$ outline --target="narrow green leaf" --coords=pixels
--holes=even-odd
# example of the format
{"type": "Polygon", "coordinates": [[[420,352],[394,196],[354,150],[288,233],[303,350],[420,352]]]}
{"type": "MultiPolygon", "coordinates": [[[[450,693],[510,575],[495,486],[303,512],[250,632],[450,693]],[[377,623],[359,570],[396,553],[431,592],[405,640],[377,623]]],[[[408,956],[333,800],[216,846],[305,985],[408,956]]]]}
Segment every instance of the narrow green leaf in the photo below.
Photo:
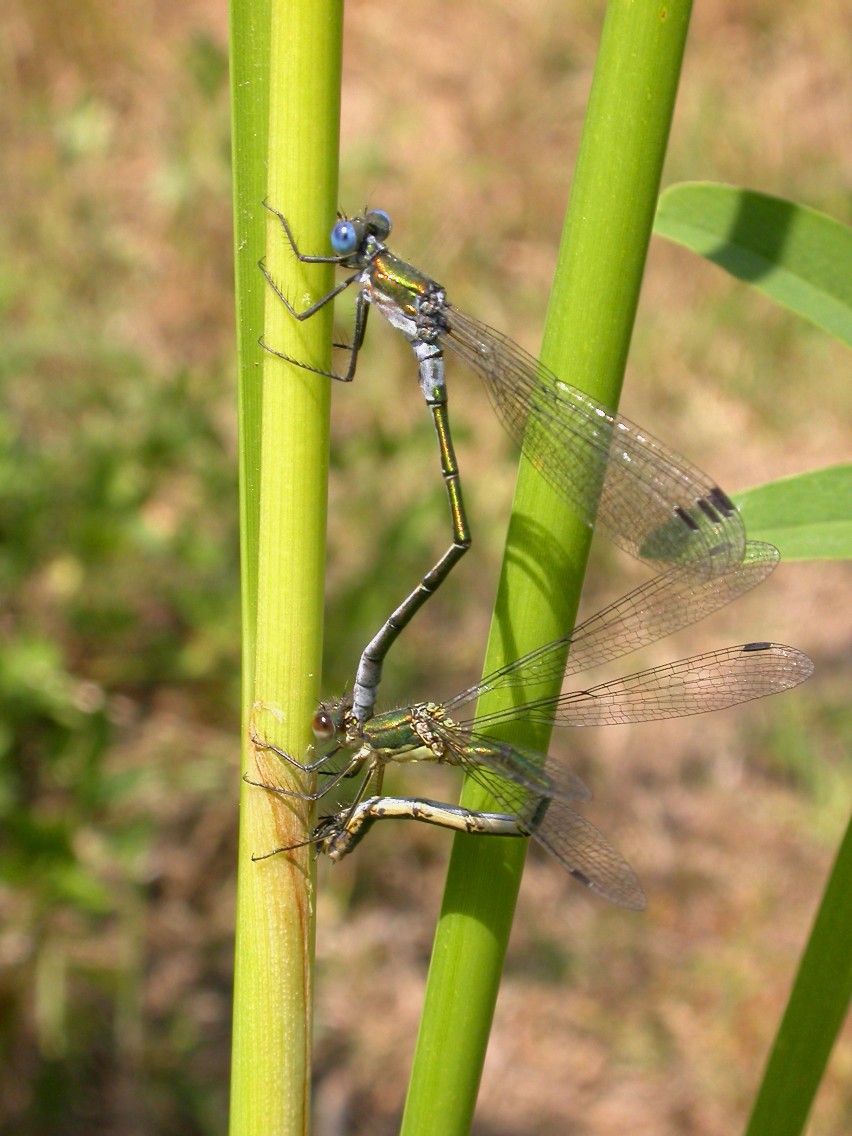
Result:
{"type": "Polygon", "coordinates": [[[655,232],[701,255],[852,347],[852,229],[840,222],[810,208],[786,200],[731,186],[709,183],[686,183],[670,187],[660,196],[654,228],[655,232]]]}
{"type": "Polygon", "coordinates": [[[784,560],[846,559],[852,557],[852,464],[844,464],[793,476],[747,490],[735,495],[735,501],[743,515],[750,538],[767,541],[777,546],[784,560]]]}
{"type": "Polygon", "coordinates": [[[819,909],[746,1131],[746,1136],[796,1136],[803,1131],[833,1046],[847,1014],[852,994],[852,919],[850,915],[850,897],[852,893],[852,825],[850,821],[819,909]]]}

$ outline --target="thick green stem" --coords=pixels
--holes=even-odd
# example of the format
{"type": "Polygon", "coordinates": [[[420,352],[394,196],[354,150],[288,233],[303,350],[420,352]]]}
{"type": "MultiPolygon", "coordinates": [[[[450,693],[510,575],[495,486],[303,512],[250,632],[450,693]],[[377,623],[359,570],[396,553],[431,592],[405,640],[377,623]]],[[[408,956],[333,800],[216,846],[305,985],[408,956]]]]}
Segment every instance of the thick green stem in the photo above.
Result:
{"type": "MultiPolygon", "coordinates": [[[[689,0],[612,0],[608,8],[571,195],[541,356],[553,370],[613,408],[617,403],[630,341],[692,6],[689,0]]],[[[405,1136],[466,1134],[471,1123],[526,851],[521,843],[459,836],[455,840],[432,960],[402,1130],[405,1136]]],[[[565,632],[575,616],[591,536],[528,464],[521,467],[485,667],[486,672],[565,632]]],[[[549,742],[549,729],[515,725],[505,737],[543,750],[549,742]]],[[[494,807],[481,787],[468,782],[461,799],[468,808],[494,807]]],[[[537,684],[536,697],[548,693],[537,684]]]]}
{"type": "MultiPolygon", "coordinates": [[[[241,350],[241,486],[245,631],[244,768],[253,779],[303,789],[292,768],[250,745],[250,729],[299,757],[309,742],[308,727],[318,695],[321,659],[329,390],[328,380],[277,359],[255,346],[262,327],[267,342],[295,358],[328,368],[331,310],[299,324],[264,283],[256,262],[265,249],[268,270],[297,308],[305,308],[330,288],[331,266],[303,266],[292,254],[279,222],[262,205],[264,197],[285,212],[304,250],[325,248],[336,205],[342,5],[339,0],[309,0],[255,4],[232,0],[236,228],[241,350]],[[256,142],[266,135],[264,84],[268,76],[268,152],[256,142]]],[[[310,851],[253,862],[252,855],[303,841],[310,830],[310,809],[294,801],[244,784],[241,801],[231,1114],[232,1136],[295,1136],[309,1131],[310,1063],[314,901],[310,851]]]]}

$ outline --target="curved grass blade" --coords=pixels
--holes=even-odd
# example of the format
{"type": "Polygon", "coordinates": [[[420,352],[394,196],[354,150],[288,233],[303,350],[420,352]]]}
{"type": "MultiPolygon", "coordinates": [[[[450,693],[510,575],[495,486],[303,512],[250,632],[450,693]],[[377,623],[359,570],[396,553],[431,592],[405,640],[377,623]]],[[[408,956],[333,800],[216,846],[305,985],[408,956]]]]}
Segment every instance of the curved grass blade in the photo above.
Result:
{"type": "Polygon", "coordinates": [[[708,183],[686,183],[668,188],[660,197],[654,226],[655,232],[686,247],[708,259],[848,345],[852,347],[852,277],[848,271],[852,256],[852,229],[833,218],[808,207],[765,194],[728,185],[708,183]]]}

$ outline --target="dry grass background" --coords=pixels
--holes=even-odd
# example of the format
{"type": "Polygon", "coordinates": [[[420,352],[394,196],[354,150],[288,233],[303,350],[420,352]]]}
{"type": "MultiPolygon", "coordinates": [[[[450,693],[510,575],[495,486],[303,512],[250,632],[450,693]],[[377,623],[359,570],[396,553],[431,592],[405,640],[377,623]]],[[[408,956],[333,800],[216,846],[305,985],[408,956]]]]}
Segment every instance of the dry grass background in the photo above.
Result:
{"type": "MultiPolygon", "coordinates": [[[[22,637],[56,650],[74,712],[103,719],[102,770],[119,791],[82,810],[78,782],[54,763],[50,735],[9,711],[10,759],[34,819],[79,814],[70,844],[75,866],[104,899],[100,907],[44,883],[42,852],[21,859],[9,824],[0,899],[0,991],[4,1055],[0,1131],[20,1133],[222,1132],[226,1126],[236,809],[238,640],[234,397],[225,12],[220,4],[2,2],[2,309],[5,319],[2,371],[8,468],[52,465],[39,494],[4,480],[4,533],[20,562],[3,602],[0,655],[20,660],[22,637]],[[17,529],[8,521],[16,495],[29,502],[17,529]]],[[[586,895],[535,848],[530,854],[474,1130],[480,1136],[635,1133],[710,1136],[742,1129],[849,806],[848,573],[837,565],[783,565],[758,594],[647,654],[647,664],[754,637],[791,642],[815,656],[818,674],[804,690],[709,719],[577,733],[557,744],[596,793],[589,815],[631,859],[650,897],[646,915],[620,913],[586,895]]],[[[454,301],[536,350],[603,8],[544,0],[471,6],[352,0],[347,6],[340,206],[380,205],[394,216],[394,249],[444,282],[454,301]]],[[[728,491],[846,457],[850,422],[847,360],[837,345],[681,250],[653,242],[622,408],[716,476],[728,491]]],[[[747,185],[845,216],[852,171],[843,3],[696,4],[665,180],[712,179],[747,185]]],[[[391,1133],[397,1129],[449,844],[443,833],[387,824],[341,866],[319,865],[316,1134],[391,1133]]],[[[406,346],[376,320],[357,385],[335,391],[330,513],[326,693],[342,688],[366,636],[447,538],[436,458],[406,346]]],[[[478,673],[512,491],[512,452],[474,379],[453,374],[452,399],[476,547],[394,651],[383,694],[388,701],[447,695],[478,673]]],[[[852,1126],[848,1029],[819,1098],[811,1132],[839,1136],[852,1126]]],[[[586,591],[588,612],[640,581],[640,569],[601,547],[586,591]]],[[[393,782],[452,799],[457,785],[428,769],[393,782]]]]}

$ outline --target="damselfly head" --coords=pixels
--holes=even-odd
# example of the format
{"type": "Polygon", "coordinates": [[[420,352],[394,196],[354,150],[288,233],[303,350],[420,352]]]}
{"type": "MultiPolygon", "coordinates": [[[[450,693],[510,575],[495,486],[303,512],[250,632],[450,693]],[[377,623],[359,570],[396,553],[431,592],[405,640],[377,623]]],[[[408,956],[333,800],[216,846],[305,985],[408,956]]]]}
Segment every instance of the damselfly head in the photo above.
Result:
{"type": "Polygon", "coordinates": [[[321,707],[313,716],[311,725],[314,736],[317,741],[321,743],[329,741],[333,739],[336,733],[336,728],[331,714],[321,707]]]}
{"type": "Polygon", "coordinates": [[[348,256],[357,251],[365,236],[365,229],[364,222],[360,219],[356,218],[351,220],[347,219],[338,221],[333,228],[331,234],[331,244],[334,252],[341,256],[348,256]]]}
{"type": "Polygon", "coordinates": [[[312,718],[311,725],[312,731],[317,742],[323,744],[337,739],[346,729],[346,716],[351,704],[344,698],[326,702],[321,702],[312,718]]]}
{"type": "Polygon", "coordinates": [[[382,210],[375,209],[366,213],[364,219],[368,232],[374,236],[380,241],[386,240],[390,233],[392,228],[392,223],[389,214],[382,210]]]}
{"type": "Polygon", "coordinates": [[[335,253],[346,260],[350,259],[356,263],[360,257],[369,257],[377,252],[376,242],[384,242],[391,230],[391,221],[389,215],[381,210],[371,210],[361,217],[339,219],[331,233],[331,244],[335,253]]]}

